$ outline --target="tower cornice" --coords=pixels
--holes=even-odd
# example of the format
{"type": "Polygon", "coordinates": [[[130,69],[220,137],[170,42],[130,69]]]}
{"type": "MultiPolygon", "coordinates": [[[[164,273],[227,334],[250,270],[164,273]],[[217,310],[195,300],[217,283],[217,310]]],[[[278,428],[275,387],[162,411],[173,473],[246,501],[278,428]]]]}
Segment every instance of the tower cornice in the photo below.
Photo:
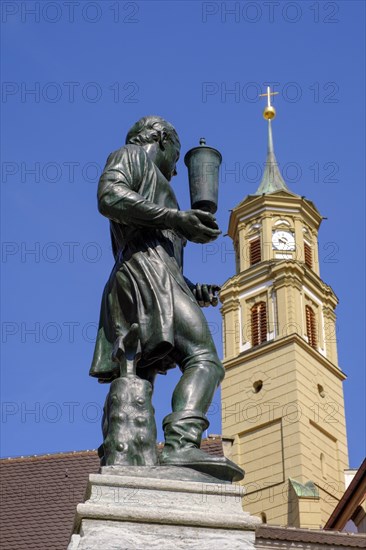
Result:
{"type": "Polygon", "coordinates": [[[338,379],[342,381],[346,380],[347,376],[343,371],[319,352],[308,344],[301,336],[295,333],[291,334],[265,343],[259,346],[254,347],[242,352],[235,357],[222,361],[226,371],[239,366],[241,366],[247,361],[260,357],[269,353],[270,352],[288,345],[294,344],[298,345],[312,356],[328,370],[334,374],[338,379]]]}
{"type": "Polygon", "coordinates": [[[311,227],[318,230],[322,220],[322,216],[312,201],[288,191],[279,191],[274,193],[259,195],[249,195],[232,210],[229,221],[228,234],[235,242],[239,226],[253,222],[255,219],[267,217],[271,214],[274,215],[290,215],[297,219],[301,219],[311,227]]]}
{"type": "Polygon", "coordinates": [[[227,280],[222,287],[220,294],[220,298],[221,302],[225,302],[225,308],[227,301],[238,300],[241,294],[245,291],[253,287],[263,284],[267,281],[271,280],[274,288],[278,288],[281,286],[295,285],[299,289],[305,286],[322,301],[325,307],[329,307],[331,310],[335,309],[338,303],[338,299],[331,287],[327,284],[311,269],[307,267],[305,263],[295,260],[269,260],[255,265],[227,280]]]}

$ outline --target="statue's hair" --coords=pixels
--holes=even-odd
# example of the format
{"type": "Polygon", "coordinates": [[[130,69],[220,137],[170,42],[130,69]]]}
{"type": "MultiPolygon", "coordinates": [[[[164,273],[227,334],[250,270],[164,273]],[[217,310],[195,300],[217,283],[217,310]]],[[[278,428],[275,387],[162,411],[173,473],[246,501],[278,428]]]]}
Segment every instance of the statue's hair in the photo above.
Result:
{"type": "Polygon", "coordinates": [[[174,127],[160,116],[151,115],[149,116],[143,117],[134,124],[127,133],[126,140],[126,144],[132,144],[143,145],[147,143],[152,143],[155,141],[159,141],[160,137],[159,134],[165,132],[171,141],[176,142],[180,145],[178,135],[174,127]]]}

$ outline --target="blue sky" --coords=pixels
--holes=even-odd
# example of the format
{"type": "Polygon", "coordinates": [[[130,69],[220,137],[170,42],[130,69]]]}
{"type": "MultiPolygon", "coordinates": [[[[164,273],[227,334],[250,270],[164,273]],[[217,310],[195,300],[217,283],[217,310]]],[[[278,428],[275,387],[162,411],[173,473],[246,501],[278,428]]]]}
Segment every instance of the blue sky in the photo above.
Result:
{"type": "MultiPolygon", "coordinates": [[[[314,201],[325,219],[319,232],[320,275],[339,296],[337,335],[340,367],[349,376],[344,385],[350,465],[357,468],[365,454],[364,245],[364,34],[365,6],[363,2],[111,2],[2,2],[2,294],[2,457],[96,448],[101,443],[100,414],[107,388],[88,377],[102,290],[113,264],[107,220],[96,209],[97,178],[109,153],[122,145],[128,128],[144,114],[159,114],[175,124],[182,141],[182,154],[174,184],[182,209],[189,207],[187,175],[182,156],[203,137],[223,155],[217,218],[224,235],[227,229],[230,208],[257,189],[266,153],[266,125],[262,117],[263,101],[257,97],[269,81],[280,94],[274,99],[278,114],[273,126],[276,155],[289,189],[314,201]]],[[[222,283],[235,273],[231,239],[221,235],[213,249],[189,243],[185,257],[185,274],[193,281],[222,283]]],[[[158,425],[170,409],[170,396],[180,373],[174,372],[158,380],[155,402],[158,425]]],[[[221,316],[218,308],[205,311],[221,354],[221,316]]],[[[210,410],[210,433],[221,433],[219,392],[210,410]]]]}

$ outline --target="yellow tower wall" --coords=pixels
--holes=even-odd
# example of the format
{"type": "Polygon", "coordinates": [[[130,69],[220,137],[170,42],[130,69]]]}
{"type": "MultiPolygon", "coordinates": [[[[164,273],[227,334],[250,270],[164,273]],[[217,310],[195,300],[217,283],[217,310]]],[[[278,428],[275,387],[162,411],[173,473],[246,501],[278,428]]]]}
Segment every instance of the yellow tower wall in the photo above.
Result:
{"type": "Polygon", "coordinates": [[[341,371],[310,347],[302,338],[295,334],[257,347],[232,360],[225,361],[226,376],[222,384],[222,402],[223,436],[234,440],[231,456],[246,472],[244,483],[247,493],[243,503],[251,514],[259,515],[264,512],[269,523],[286,525],[295,523],[299,526],[316,528],[325,523],[344,490],[343,473],[348,464],[342,385],[343,376],[341,371]],[[316,483],[320,498],[308,498],[297,501],[288,483],[289,477],[303,484],[309,481],[316,483]],[[263,383],[262,389],[256,394],[259,380],[263,383]],[[322,388],[323,398],[318,392],[322,388]],[[296,514],[301,519],[295,520],[296,514]]]}

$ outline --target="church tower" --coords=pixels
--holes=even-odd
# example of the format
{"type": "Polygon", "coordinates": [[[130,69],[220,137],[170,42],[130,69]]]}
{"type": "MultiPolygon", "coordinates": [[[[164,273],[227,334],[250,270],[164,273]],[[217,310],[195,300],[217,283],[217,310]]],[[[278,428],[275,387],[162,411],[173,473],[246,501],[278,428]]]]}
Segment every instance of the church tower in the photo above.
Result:
{"type": "Polygon", "coordinates": [[[335,309],[338,301],[332,289],[321,278],[318,255],[318,232],[322,217],[313,202],[290,191],[282,177],[275,158],[272,134],[272,121],[275,116],[268,89],[264,117],[268,122],[268,152],[264,174],[257,193],[248,196],[231,211],[228,233],[233,240],[236,254],[236,274],[224,284],[221,293],[224,341],[224,363],[226,375],[222,385],[222,421],[223,437],[233,441],[230,458],[246,470],[244,506],[251,514],[261,516],[264,523],[319,529],[324,525],[344,491],[344,471],[348,466],[348,458],[342,383],[346,377],[338,366],[335,309]]]}

